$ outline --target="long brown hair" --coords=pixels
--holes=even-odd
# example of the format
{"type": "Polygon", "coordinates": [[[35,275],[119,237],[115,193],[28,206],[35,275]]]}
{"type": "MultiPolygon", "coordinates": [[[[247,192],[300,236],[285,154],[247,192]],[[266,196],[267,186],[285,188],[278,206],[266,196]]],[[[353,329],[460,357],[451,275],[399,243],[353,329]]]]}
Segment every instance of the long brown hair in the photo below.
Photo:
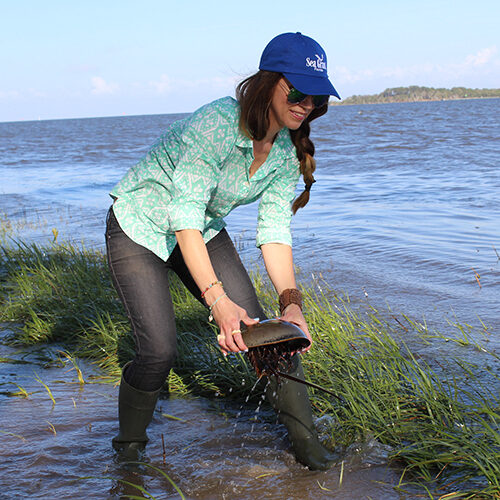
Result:
{"type": "MultiPolygon", "coordinates": [[[[243,133],[253,140],[263,140],[269,127],[269,109],[271,105],[274,88],[283,76],[281,73],[272,72],[260,70],[255,74],[240,82],[236,89],[236,96],[240,104],[241,112],[239,126],[243,133]]],[[[291,139],[296,149],[297,157],[300,163],[300,168],[305,184],[305,189],[294,201],[292,205],[293,215],[300,208],[304,207],[309,200],[309,193],[312,185],[315,181],[313,174],[317,164],[313,157],[315,150],[314,145],[309,136],[310,132],[310,122],[328,112],[328,103],[318,108],[314,108],[297,130],[290,130],[291,139]]]]}

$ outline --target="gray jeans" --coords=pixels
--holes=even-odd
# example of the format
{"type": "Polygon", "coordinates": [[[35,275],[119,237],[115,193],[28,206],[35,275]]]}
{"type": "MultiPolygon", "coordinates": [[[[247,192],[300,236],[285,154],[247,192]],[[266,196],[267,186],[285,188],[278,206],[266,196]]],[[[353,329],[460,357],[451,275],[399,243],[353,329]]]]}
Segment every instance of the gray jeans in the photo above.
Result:
{"type": "MultiPolygon", "coordinates": [[[[124,375],[127,382],[134,388],[146,391],[153,391],[161,388],[175,360],[177,352],[175,318],[169,287],[168,275],[170,271],[174,271],[195,298],[202,302],[201,293],[185,265],[180,249],[177,245],[166,263],[149,250],[131,240],[120,227],[111,207],[107,218],[106,241],[108,262],[113,282],[129,318],[133,331],[136,349],[135,357],[124,375]]],[[[223,230],[206,244],[217,278],[223,282],[225,291],[234,302],[245,309],[251,318],[265,319],[264,313],[257,299],[256,292],[227,232],[223,230]]]]}

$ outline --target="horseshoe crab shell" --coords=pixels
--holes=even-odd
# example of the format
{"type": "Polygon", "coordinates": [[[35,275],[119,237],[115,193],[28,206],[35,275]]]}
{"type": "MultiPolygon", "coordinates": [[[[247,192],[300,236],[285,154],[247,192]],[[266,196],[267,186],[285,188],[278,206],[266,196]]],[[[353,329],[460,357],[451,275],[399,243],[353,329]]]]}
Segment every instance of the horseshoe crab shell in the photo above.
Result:
{"type": "Polygon", "coordinates": [[[299,351],[310,345],[310,341],[302,330],[297,326],[289,322],[278,319],[270,319],[261,321],[254,325],[247,326],[242,332],[242,337],[244,342],[248,348],[252,348],[262,346],[267,346],[280,343],[286,343],[286,349],[290,351],[299,351]]]}

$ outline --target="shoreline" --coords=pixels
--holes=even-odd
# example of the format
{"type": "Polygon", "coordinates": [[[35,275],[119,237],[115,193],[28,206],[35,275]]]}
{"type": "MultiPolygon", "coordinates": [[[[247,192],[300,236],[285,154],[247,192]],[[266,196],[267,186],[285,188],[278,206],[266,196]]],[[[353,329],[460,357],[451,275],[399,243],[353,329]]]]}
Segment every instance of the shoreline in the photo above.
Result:
{"type": "MultiPolygon", "coordinates": [[[[57,121],[74,120],[112,119],[121,118],[177,115],[181,117],[190,114],[195,110],[192,111],[137,114],[106,115],[98,116],[68,117],[61,118],[23,119],[0,121],[0,125],[4,125],[26,123],[36,123],[57,121]]],[[[346,106],[370,104],[388,104],[414,102],[432,102],[464,100],[500,99],[500,95],[496,96],[468,97],[447,98],[439,99],[425,99],[411,100],[395,101],[373,102],[352,103],[347,101],[353,97],[360,97],[358,98],[368,97],[368,95],[360,95],[358,96],[350,96],[343,100],[339,101],[330,101],[327,106],[346,106]]]]}
{"type": "MultiPolygon", "coordinates": [[[[494,496],[500,492],[499,476],[500,468],[495,442],[498,438],[498,397],[489,390],[500,378],[490,367],[499,357],[468,337],[466,327],[458,325],[456,336],[441,335],[403,316],[389,325],[374,308],[363,312],[354,311],[349,301],[326,287],[303,289],[306,318],[316,338],[311,352],[303,358],[308,380],[343,396],[340,400],[327,398],[322,391],[310,390],[312,404],[317,416],[329,416],[328,441],[330,446],[342,453],[355,443],[364,442],[373,435],[383,445],[392,447],[389,463],[404,463],[405,473],[421,475],[423,489],[446,488],[446,481],[460,477],[465,491],[494,496]],[[455,346],[460,355],[437,360],[418,354],[418,347],[406,344],[410,338],[423,344],[442,343],[455,346]],[[453,450],[461,449],[461,457],[458,463],[453,450]],[[471,359],[471,350],[478,353],[478,360],[471,359]]],[[[120,377],[120,368],[132,355],[132,340],[125,314],[113,293],[103,252],[73,246],[64,242],[41,246],[1,247],[0,260],[3,284],[0,303],[0,319],[3,329],[19,324],[10,340],[13,344],[31,346],[55,343],[63,347],[69,355],[94,361],[110,382],[120,377]]],[[[248,402],[248,388],[257,383],[257,377],[241,353],[224,359],[216,343],[213,328],[206,321],[206,311],[176,279],[170,285],[178,322],[178,359],[170,378],[170,390],[182,396],[204,396],[248,402]]],[[[260,273],[251,276],[260,301],[270,317],[276,308],[276,296],[260,273]]],[[[258,401],[260,394],[252,394],[252,400],[258,401]]]]}
{"type": "Polygon", "coordinates": [[[500,99],[500,97],[470,97],[462,98],[458,98],[438,99],[429,99],[413,100],[397,101],[375,102],[352,103],[346,102],[332,102],[328,105],[332,107],[343,106],[358,106],[363,105],[386,104],[401,104],[410,103],[433,102],[439,102],[462,101],[485,100],[496,99],[500,99]]]}
{"type": "Polygon", "coordinates": [[[333,102],[332,105],[365,104],[391,103],[406,102],[424,102],[441,101],[500,98],[500,89],[476,88],[459,87],[455,86],[451,88],[439,88],[414,85],[408,86],[387,88],[383,91],[376,94],[353,95],[348,97],[342,102],[333,102]]]}
{"type": "MultiPolygon", "coordinates": [[[[370,272],[374,264],[365,269],[361,269],[346,260],[346,255],[336,254],[335,265],[332,257],[322,260],[320,255],[314,265],[309,264],[308,259],[310,249],[297,240],[294,250],[297,263],[297,277],[306,287],[328,283],[333,283],[338,294],[348,298],[352,305],[361,308],[375,308],[384,313],[384,318],[408,316],[414,323],[425,324],[428,329],[451,335],[455,329],[455,324],[467,324],[475,336],[474,341],[481,341],[485,334],[489,339],[490,347],[499,352],[500,345],[492,334],[499,330],[498,317],[486,313],[482,308],[474,309],[473,313],[463,307],[463,292],[455,296],[456,283],[444,283],[440,292],[440,300],[447,302],[439,307],[432,307],[432,296],[437,300],[437,292],[427,287],[425,282],[398,283],[397,275],[389,279],[386,272],[382,277],[370,272]],[[406,299],[414,296],[414,300],[406,299]]],[[[100,209],[100,214],[82,217],[80,211],[74,207],[63,213],[61,220],[50,223],[43,212],[29,211],[30,217],[20,215],[18,219],[9,217],[0,211],[0,244],[10,241],[20,241],[41,246],[62,241],[77,245],[82,242],[88,250],[103,250],[105,245],[102,238],[96,238],[89,232],[85,241],[80,237],[72,238],[72,234],[94,230],[96,226],[101,226],[97,236],[104,233],[104,225],[107,209],[100,209]]],[[[255,269],[263,271],[259,264],[260,253],[254,245],[254,238],[249,238],[245,231],[239,231],[235,221],[228,220],[228,230],[248,271],[255,269]]],[[[472,286],[470,293],[477,298],[478,294],[488,292],[488,298],[491,302],[491,282],[485,281],[488,276],[486,272],[480,272],[482,284],[480,288],[472,273],[464,277],[463,286],[472,286]],[[470,283],[464,278],[469,278],[470,283]]],[[[309,230],[301,226],[299,230],[303,230],[307,240],[309,230]]]]}

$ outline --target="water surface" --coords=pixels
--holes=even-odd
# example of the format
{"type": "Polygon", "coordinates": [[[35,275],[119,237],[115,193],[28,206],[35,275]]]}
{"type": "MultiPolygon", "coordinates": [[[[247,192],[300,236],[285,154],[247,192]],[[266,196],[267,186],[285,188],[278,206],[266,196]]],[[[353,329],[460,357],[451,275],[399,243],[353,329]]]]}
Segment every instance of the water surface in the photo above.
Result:
{"type": "MultiPolygon", "coordinates": [[[[301,280],[307,282],[322,277],[322,282],[349,295],[356,306],[367,303],[385,312],[388,305],[396,316],[403,313],[444,331],[453,321],[486,327],[485,339],[491,350],[500,348],[500,238],[499,99],[481,100],[336,107],[314,124],[312,137],[316,145],[318,167],[309,205],[293,218],[294,252],[301,280]]],[[[0,485],[9,498],[114,498],[139,492],[120,483],[120,479],[140,484],[159,498],[179,498],[165,479],[150,470],[131,471],[116,462],[109,442],[117,427],[116,404],[117,388],[91,378],[97,373],[86,362],[81,364],[88,383],[80,388],[70,367],[60,365],[56,348],[16,349],[1,344],[0,383],[1,438],[0,485]],[[27,398],[8,396],[17,390],[15,382],[32,394],[27,398]],[[52,389],[57,404],[52,402],[37,376],[52,389]]],[[[331,471],[311,473],[293,461],[282,429],[267,411],[216,400],[171,398],[161,401],[150,430],[147,461],[167,472],[189,498],[413,498],[394,492],[401,471],[386,466],[387,450],[376,447],[347,453],[331,471]],[[344,468],[340,484],[342,459],[344,468]]],[[[145,116],[11,123],[0,123],[0,211],[4,238],[9,233],[30,241],[52,241],[55,228],[59,240],[70,239],[92,247],[103,248],[104,219],[110,200],[107,193],[178,115],[145,116]]],[[[256,206],[241,207],[228,217],[228,228],[249,267],[260,266],[254,245],[256,206]]],[[[436,359],[450,352],[433,351],[436,359]]]]}
{"type": "MultiPolygon", "coordinates": [[[[111,437],[117,433],[117,404],[118,388],[108,383],[99,383],[98,372],[88,363],[79,362],[86,384],[80,387],[74,366],[60,355],[56,346],[17,349],[0,344],[0,401],[1,415],[0,440],[2,448],[0,466],[0,498],[23,500],[27,498],[60,499],[89,498],[96,499],[117,499],[129,495],[141,495],[137,489],[123,482],[127,481],[142,487],[159,499],[180,498],[168,481],[159,473],[145,466],[131,467],[118,463],[111,445],[111,437]],[[20,389],[15,384],[21,387],[30,395],[26,398],[12,395],[20,389]],[[54,404],[42,382],[50,389],[54,404]]],[[[404,498],[392,490],[399,477],[399,471],[386,467],[388,450],[379,444],[369,443],[358,449],[354,447],[339,459],[339,465],[326,472],[311,472],[296,462],[289,450],[284,427],[277,424],[273,412],[263,407],[220,400],[167,398],[158,403],[153,421],[148,431],[150,439],[145,460],[153,467],[161,468],[178,486],[188,499],[270,498],[310,499],[325,498],[346,499],[371,497],[390,500],[404,498]],[[338,482],[342,471],[342,485],[338,482]]]]}
{"type": "MultiPolygon", "coordinates": [[[[445,328],[451,319],[481,327],[480,317],[492,333],[500,331],[500,171],[498,167],[500,124],[500,99],[332,107],[328,114],[314,123],[312,136],[316,145],[318,168],[310,203],[293,218],[295,260],[305,280],[320,272],[331,286],[348,294],[355,300],[369,299],[377,308],[391,308],[420,320],[424,318],[438,328],[445,328]]],[[[26,238],[51,238],[53,226],[58,229],[60,236],[103,247],[104,217],[110,201],[107,193],[171,123],[183,115],[144,116],[9,123],[0,123],[0,212],[10,220],[19,221],[17,229],[26,238]]],[[[258,251],[255,247],[256,206],[239,208],[227,218],[230,231],[248,262],[257,261],[258,251]]]]}

